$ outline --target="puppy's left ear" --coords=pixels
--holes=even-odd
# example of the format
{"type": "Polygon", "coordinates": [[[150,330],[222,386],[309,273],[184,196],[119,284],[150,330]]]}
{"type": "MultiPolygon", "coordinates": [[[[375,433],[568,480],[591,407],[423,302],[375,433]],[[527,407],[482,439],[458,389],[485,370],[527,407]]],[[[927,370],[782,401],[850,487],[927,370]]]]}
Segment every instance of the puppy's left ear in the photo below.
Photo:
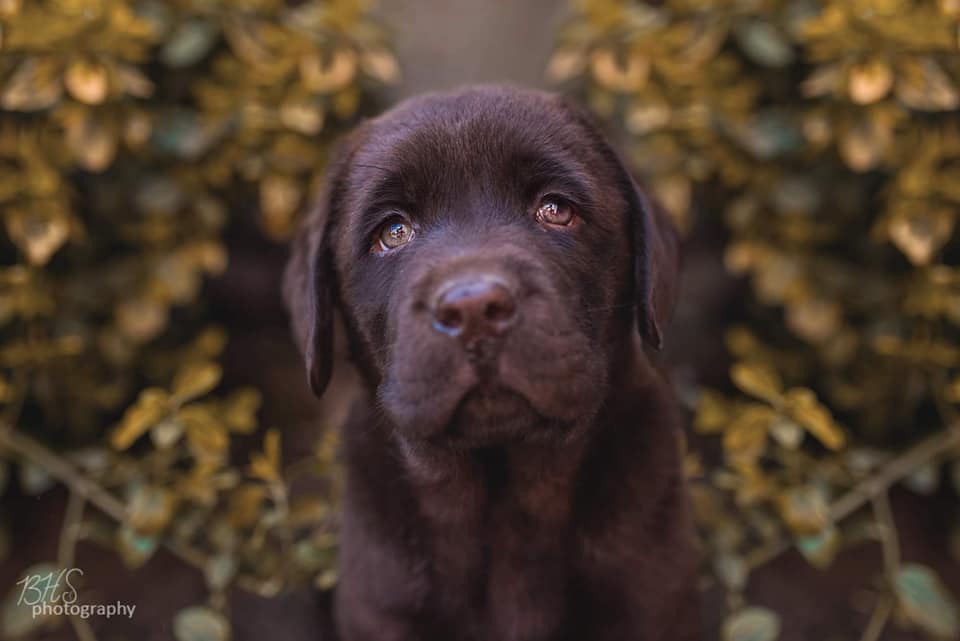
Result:
{"type": "Polygon", "coordinates": [[[634,275],[638,329],[645,343],[659,350],[663,344],[663,333],[672,315],[675,304],[680,267],[679,240],[675,226],[662,209],[627,175],[630,193],[627,199],[631,209],[634,251],[634,275]]]}

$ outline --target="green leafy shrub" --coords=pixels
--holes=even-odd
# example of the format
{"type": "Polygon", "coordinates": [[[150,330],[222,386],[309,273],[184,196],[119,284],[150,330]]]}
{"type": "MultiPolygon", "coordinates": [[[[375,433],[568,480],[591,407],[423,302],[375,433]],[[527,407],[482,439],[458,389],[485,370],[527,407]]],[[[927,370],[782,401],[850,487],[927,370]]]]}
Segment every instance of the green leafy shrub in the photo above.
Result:
{"type": "Polygon", "coordinates": [[[960,626],[956,602],[930,568],[901,563],[887,490],[901,482],[919,493],[933,493],[946,468],[960,492],[960,376],[960,273],[954,229],[960,210],[960,4],[954,0],[669,0],[653,3],[622,0],[580,0],[549,64],[549,75],[584,100],[601,118],[619,122],[630,140],[629,157],[683,228],[688,229],[707,217],[720,216],[729,232],[724,259],[729,272],[749,279],[751,287],[740,321],[726,332],[732,392],[702,389],[694,429],[722,440],[723,460],[711,465],[690,454],[696,509],[710,557],[710,574],[728,593],[731,613],[722,631],[725,639],[775,639],[780,632],[777,614],[745,605],[743,595],[751,572],[794,545],[815,567],[827,567],[843,546],[865,539],[883,543],[883,576],[862,578],[875,593],[876,607],[863,638],[878,639],[890,615],[939,639],[958,638],[960,626]]]}
{"type": "MultiPolygon", "coordinates": [[[[229,258],[221,238],[226,226],[251,215],[268,238],[284,239],[324,165],[331,136],[350,125],[373,91],[398,77],[397,64],[362,0],[174,0],[4,0],[0,2],[0,215],[5,233],[0,256],[0,450],[4,480],[16,468],[24,490],[39,492],[55,481],[67,485],[70,494],[58,566],[69,568],[79,531],[116,548],[130,566],[139,566],[161,545],[204,572],[214,608],[222,607],[230,583],[269,595],[291,582],[317,577],[322,585],[331,582],[335,543],[329,522],[330,496],[291,500],[276,429],[266,431],[262,449],[248,463],[230,459],[231,439],[257,431],[260,394],[251,388],[216,394],[222,373],[217,361],[227,339],[223,328],[207,325],[198,296],[204,278],[222,274],[229,258]]],[[[179,615],[175,627],[179,639],[196,638],[190,630],[207,630],[210,638],[223,638],[228,630],[218,612],[201,606],[179,615]]],[[[18,616],[8,603],[3,622],[5,635],[21,635],[45,620],[18,616]]],[[[302,470],[329,475],[332,443],[326,442],[302,470]]]]}

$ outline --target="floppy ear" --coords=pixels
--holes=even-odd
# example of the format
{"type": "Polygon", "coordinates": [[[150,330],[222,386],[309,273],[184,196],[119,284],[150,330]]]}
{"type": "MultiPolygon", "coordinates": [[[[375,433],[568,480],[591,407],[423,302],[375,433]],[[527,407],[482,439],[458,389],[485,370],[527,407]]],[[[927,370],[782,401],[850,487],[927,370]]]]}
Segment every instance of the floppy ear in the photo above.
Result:
{"type": "Polygon", "coordinates": [[[282,282],[283,299],[290,315],[293,334],[298,346],[303,350],[310,387],[316,396],[320,397],[330,381],[332,372],[335,276],[329,231],[337,208],[341,184],[352,148],[344,142],[335,148],[317,199],[301,221],[291,246],[291,254],[284,271],[282,282]]]}
{"type": "Polygon", "coordinates": [[[672,315],[675,303],[680,265],[677,231],[672,222],[659,206],[628,176],[632,196],[627,198],[631,208],[633,228],[635,290],[638,328],[644,342],[659,350],[663,344],[663,332],[672,315]]]}

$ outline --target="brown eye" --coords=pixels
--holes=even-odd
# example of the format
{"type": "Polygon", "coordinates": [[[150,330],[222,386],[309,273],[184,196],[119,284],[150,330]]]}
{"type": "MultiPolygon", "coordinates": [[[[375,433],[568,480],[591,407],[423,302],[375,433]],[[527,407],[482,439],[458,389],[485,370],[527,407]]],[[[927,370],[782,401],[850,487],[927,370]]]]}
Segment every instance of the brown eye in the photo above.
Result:
{"type": "Polygon", "coordinates": [[[569,226],[575,221],[576,215],[572,206],[565,200],[561,198],[553,196],[547,196],[541,202],[535,214],[536,220],[542,224],[556,226],[569,226]]]}
{"type": "Polygon", "coordinates": [[[379,231],[377,239],[378,250],[385,252],[399,247],[411,241],[415,234],[412,226],[406,219],[394,218],[382,226],[379,231]]]}

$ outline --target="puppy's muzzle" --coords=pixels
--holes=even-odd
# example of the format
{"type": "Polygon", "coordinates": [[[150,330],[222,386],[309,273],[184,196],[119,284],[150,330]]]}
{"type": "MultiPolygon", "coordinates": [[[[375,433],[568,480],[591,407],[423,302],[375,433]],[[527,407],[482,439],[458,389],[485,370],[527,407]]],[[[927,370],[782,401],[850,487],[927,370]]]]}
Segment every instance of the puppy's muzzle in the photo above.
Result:
{"type": "Polygon", "coordinates": [[[433,327],[437,331],[457,339],[471,358],[487,359],[495,353],[501,339],[517,321],[517,303],[514,291],[503,279],[491,275],[481,274],[458,277],[442,283],[432,305],[433,327]]]}

